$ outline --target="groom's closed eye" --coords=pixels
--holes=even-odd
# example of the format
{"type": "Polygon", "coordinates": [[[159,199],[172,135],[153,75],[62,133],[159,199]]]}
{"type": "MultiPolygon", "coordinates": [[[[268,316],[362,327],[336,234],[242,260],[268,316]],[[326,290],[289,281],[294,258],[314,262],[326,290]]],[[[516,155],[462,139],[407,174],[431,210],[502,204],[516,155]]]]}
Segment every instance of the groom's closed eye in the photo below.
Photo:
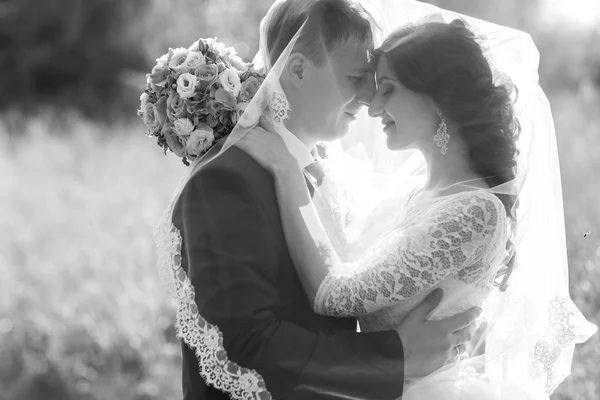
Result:
{"type": "Polygon", "coordinates": [[[362,68],[357,68],[353,70],[349,71],[350,73],[348,76],[348,78],[352,83],[357,84],[363,82],[367,77],[372,76],[374,77],[374,70],[371,68],[360,67],[362,68]]]}
{"type": "Polygon", "coordinates": [[[348,76],[348,78],[352,83],[356,84],[360,83],[363,79],[364,78],[364,74],[362,75],[354,75],[348,76]]]}

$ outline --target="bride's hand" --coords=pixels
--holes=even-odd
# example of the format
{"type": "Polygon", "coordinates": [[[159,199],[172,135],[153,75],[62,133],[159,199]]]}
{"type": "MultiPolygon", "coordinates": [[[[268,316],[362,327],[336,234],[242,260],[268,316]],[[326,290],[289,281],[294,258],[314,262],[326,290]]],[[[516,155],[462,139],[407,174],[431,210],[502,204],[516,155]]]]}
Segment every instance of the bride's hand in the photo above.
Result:
{"type": "Polygon", "coordinates": [[[278,200],[280,203],[291,204],[295,207],[304,206],[310,202],[310,197],[302,170],[299,165],[297,160],[289,151],[283,140],[275,131],[274,127],[270,126],[265,118],[261,118],[261,123],[240,139],[235,145],[250,156],[273,176],[278,200]]]}
{"type": "Polygon", "coordinates": [[[291,154],[287,148],[283,140],[278,134],[274,133],[274,130],[263,117],[260,124],[254,128],[238,141],[235,145],[249,155],[260,165],[276,177],[287,174],[301,172],[300,168],[297,161],[291,154]]]}

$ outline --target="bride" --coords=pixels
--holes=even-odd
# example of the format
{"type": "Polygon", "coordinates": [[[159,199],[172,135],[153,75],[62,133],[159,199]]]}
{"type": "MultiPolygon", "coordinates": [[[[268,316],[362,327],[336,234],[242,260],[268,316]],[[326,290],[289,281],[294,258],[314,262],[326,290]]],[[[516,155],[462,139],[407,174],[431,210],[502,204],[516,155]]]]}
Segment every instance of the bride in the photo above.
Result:
{"type": "MultiPolygon", "coordinates": [[[[481,337],[473,343],[470,356],[465,354],[422,380],[406,383],[403,399],[455,398],[468,399],[528,399],[548,395],[564,377],[564,362],[573,343],[589,338],[590,328],[577,331],[573,323],[582,317],[569,298],[564,282],[552,281],[554,290],[536,287],[546,280],[535,275],[545,270],[551,280],[567,266],[537,253],[541,246],[527,247],[538,222],[530,202],[547,187],[554,198],[536,206],[562,217],[559,193],[552,193],[560,176],[536,180],[536,162],[547,161],[553,157],[539,147],[544,141],[554,147],[551,122],[547,132],[532,131],[533,114],[541,109],[518,110],[518,95],[530,100],[537,95],[496,73],[475,33],[460,19],[449,22],[426,22],[404,27],[391,34],[374,54],[376,89],[369,106],[369,116],[380,118],[384,131],[372,135],[385,135],[388,149],[395,152],[418,150],[426,164],[426,179],[419,186],[406,191],[407,182],[398,183],[399,173],[377,173],[377,154],[363,146],[329,151],[329,155],[318,165],[320,172],[311,177],[317,189],[313,199],[306,185],[307,178],[276,132],[278,128],[263,118],[261,125],[236,143],[273,175],[285,234],[290,253],[306,293],[318,314],[342,317],[360,317],[362,331],[390,330],[436,287],[444,289],[444,301],[428,318],[440,320],[478,305],[486,312],[481,337]],[[362,184],[347,184],[353,180],[379,182],[369,189],[362,184]],[[370,191],[371,206],[355,200],[370,191]],[[516,313],[524,303],[532,314],[516,313]],[[545,299],[552,304],[554,312],[543,309],[545,299]],[[358,177],[348,176],[348,171],[358,171],[358,177]],[[536,337],[534,330],[547,332],[536,337]]],[[[561,221],[554,221],[553,232],[545,232],[545,238],[562,240],[556,246],[565,247],[561,221]]]]}

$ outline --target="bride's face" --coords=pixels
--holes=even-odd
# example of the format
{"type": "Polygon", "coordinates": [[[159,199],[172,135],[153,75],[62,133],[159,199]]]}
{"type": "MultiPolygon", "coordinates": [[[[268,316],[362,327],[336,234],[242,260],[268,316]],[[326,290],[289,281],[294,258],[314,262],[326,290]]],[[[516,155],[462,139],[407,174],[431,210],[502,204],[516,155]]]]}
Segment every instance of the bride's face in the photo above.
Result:
{"type": "Polygon", "coordinates": [[[371,41],[365,42],[351,42],[338,46],[327,55],[322,65],[315,65],[308,61],[308,65],[303,71],[302,85],[299,90],[292,108],[292,118],[296,117],[297,124],[302,124],[303,131],[318,141],[334,140],[343,136],[347,133],[350,123],[356,119],[356,115],[362,107],[372,96],[375,89],[374,78],[374,69],[370,61],[369,53],[373,49],[371,41]]]}
{"type": "Polygon", "coordinates": [[[385,58],[381,56],[378,61],[376,75],[377,89],[370,103],[369,115],[373,117],[380,117],[384,126],[384,132],[387,136],[387,147],[392,150],[421,149],[431,146],[434,142],[433,137],[436,133],[438,120],[435,104],[430,96],[420,93],[410,91],[396,79],[385,58]]]}

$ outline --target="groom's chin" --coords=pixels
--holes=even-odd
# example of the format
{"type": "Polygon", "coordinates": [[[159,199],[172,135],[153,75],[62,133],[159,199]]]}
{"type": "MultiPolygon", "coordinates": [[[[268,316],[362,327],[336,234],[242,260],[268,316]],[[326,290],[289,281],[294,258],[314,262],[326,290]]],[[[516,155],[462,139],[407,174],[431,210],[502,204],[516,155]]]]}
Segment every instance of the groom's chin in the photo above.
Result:
{"type": "Polygon", "coordinates": [[[344,126],[346,127],[337,127],[337,129],[329,131],[330,132],[322,132],[320,136],[320,141],[334,141],[340,139],[346,135],[349,131],[349,126],[344,126]]]}
{"type": "Polygon", "coordinates": [[[349,131],[348,127],[345,128],[347,129],[341,129],[337,131],[336,132],[335,134],[331,135],[330,139],[328,140],[332,141],[340,139],[347,135],[349,131]]]}
{"type": "Polygon", "coordinates": [[[339,123],[336,130],[334,135],[332,135],[332,139],[330,140],[334,140],[339,139],[345,136],[349,133],[351,124],[355,121],[353,120],[347,120],[339,123]]]}

